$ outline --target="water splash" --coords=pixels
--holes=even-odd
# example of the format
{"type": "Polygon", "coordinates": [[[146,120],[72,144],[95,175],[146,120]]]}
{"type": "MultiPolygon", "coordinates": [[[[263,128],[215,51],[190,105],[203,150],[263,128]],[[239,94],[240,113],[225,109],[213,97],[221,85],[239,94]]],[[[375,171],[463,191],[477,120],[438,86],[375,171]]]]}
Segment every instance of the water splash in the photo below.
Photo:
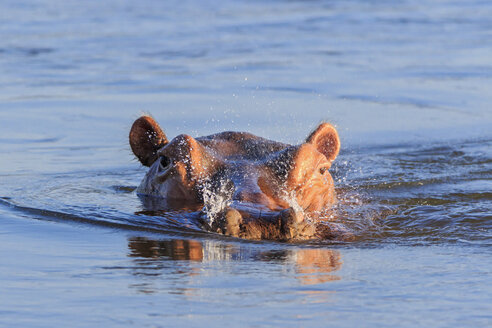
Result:
{"type": "MultiPolygon", "coordinates": [[[[301,207],[297,201],[297,197],[295,191],[288,192],[286,187],[283,187],[282,193],[283,195],[282,199],[286,201],[290,207],[294,209],[297,212],[299,212],[305,215],[304,209],[301,207]]],[[[306,217],[308,220],[307,216],[306,217]]]]}
{"type": "Polygon", "coordinates": [[[209,180],[205,181],[202,186],[202,195],[204,206],[202,211],[206,216],[210,225],[217,219],[219,218],[219,214],[224,212],[225,209],[231,204],[232,200],[231,193],[230,180],[223,179],[219,179],[219,181],[217,182],[209,180]]]}

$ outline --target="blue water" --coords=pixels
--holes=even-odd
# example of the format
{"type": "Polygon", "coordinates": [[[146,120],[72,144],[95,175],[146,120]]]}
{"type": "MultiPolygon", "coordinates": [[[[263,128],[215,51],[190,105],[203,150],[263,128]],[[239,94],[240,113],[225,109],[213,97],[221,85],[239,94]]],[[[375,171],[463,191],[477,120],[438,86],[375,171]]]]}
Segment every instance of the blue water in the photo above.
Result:
{"type": "Polygon", "coordinates": [[[492,205],[492,43],[492,3],[477,0],[420,2],[416,1],[167,1],[6,1],[0,3],[0,276],[0,327],[100,326],[296,326],[377,327],[453,326],[479,327],[492,325],[491,253],[492,205]],[[294,244],[243,241],[183,227],[187,219],[173,213],[149,213],[134,192],[146,171],[132,156],[127,140],[130,125],[143,111],[152,113],[170,138],[181,133],[199,136],[226,130],[246,131],[283,142],[298,143],[323,119],[336,124],[342,138],[342,151],[331,171],[343,197],[336,220],[354,233],[355,241],[294,244]]]}

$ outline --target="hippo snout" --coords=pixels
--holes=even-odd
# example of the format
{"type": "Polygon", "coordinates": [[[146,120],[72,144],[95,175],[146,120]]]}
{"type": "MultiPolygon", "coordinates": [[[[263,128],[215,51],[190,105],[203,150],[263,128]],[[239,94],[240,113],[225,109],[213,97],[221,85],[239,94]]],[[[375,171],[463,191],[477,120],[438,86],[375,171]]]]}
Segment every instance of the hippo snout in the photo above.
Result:
{"type": "MultiPolygon", "coordinates": [[[[209,224],[204,222],[204,226],[207,230],[234,237],[256,240],[266,239],[287,241],[304,240],[313,238],[315,231],[314,225],[307,221],[303,213],[295,210],[293,207],[279,211],[273,212],[263,212],[260,217],[255,213],[250,213],[242,209],[237,209],[229,206],[221,213],[209,224]]],[[[205,212],[201,216],[206,217],[205,212]]]]}

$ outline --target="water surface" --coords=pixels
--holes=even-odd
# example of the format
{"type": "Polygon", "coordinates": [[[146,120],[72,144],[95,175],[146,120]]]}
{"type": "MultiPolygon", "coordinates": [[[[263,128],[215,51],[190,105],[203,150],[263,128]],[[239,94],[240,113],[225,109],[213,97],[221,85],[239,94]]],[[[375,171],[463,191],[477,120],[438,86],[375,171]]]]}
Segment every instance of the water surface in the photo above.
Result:
{"type": "Polygon", "coordinates": [[[482,1],[441,1],[432,3],[377,1],[202,1],[107,1],[4,1],[0,6],[0,243],[0,325],[32,327],[77,326],[203,326],[204,321],[215,326],[319,326],[329,323],[335,326],[486,326],[492,323],[491,257],[492,179],[492,67],[491,24],[492,5],[482,1]],[[181,133],[199,136],[226,130],[247,131],[283,142],[300,143],[322,119],[337,124],[342,140],[342,151],[331,171],[343,196],[335,222],[346,225],[356,236],[352,242],[327,241],[292,245],[280,243],[242,241],[197,230],[179,213],[150,213],[134,192],[145,172],[131,154],[127,139],[131,122],[143,112],[151,112],[171,138],[181,133]]]}

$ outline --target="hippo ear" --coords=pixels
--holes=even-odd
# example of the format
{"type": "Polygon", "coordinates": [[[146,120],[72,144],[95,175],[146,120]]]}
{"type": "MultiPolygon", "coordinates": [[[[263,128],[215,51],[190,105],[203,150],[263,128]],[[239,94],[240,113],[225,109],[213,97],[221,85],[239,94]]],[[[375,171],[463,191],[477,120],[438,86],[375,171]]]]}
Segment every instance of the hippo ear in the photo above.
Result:
{"type": "Polygon", "coordinates": [[[312,132],[306,140],[307,143],[311,144],[330,161],[334,161],[337,156],[339,152],[340,146],[340,142],[338,134],[334,126],[328,123],[322,123],[312,132]]]}
{"type": "Polygon", "coordinates": [[[168,140],[156,121],[149,116],[145,115],[137,119],[132,126],[129,135],[129,141],[132,151],[142,164],[146,166],[151,166],[157,158],[157,152],[160,148],[168,143],[168,140]]]}

